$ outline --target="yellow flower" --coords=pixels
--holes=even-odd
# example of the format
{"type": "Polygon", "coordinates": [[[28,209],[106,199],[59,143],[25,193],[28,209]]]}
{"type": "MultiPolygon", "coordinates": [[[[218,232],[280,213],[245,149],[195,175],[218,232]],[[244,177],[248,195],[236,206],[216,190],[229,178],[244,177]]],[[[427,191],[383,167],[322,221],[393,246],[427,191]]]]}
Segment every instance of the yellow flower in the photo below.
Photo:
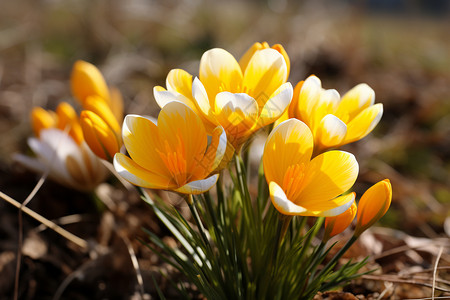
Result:
{"type": "Polygon", "coordinates": [[[390,181],[386,179],[377,183],[371,187],[364,193],[359,202],[358,206],[357,223],[354,235],[358,236],[368,228],[380,219],[387,211],[390,205],[392,198],[392,187],[390,181]]]}
{"type": "Polygon", "coordinates": [[[281,213],[287,215],[322,216],[326,217],[341,214],[350,207],[355,197],[351,194],[337,197],[353,186],[358,173],[358,163],[352,154],[342,151],[330,151],[319,155],[311,160],[314,145],[311,131],[306,124],[296,119],[289,119],[276,127],[269,136],[266,142],[263,155],[263,164],[266,179],[268,183],[272,202],[276,209],[281,213]]]}
{"type": "Polygon", "coordinates": [[[284,115],[278,122],[288,118],[296,118],[303,121],[309,126],[313,133],[316,150],[315,153],[319,153],[327,149],[341,146],[361,139],[371,132],[378,123],[381,118],[383,111],[383,106],[379,103],[374,105],[375,93],[367,84],[359,84],[346,93],[341,99],[339,94],[335,89],[326,90],[321,87],[321,82],[319,78],[313,75],[298,83],[294,90],[294,95],[291,103],[287,111],[284,115]]]}
{"type": "Polygon", "coordinates": [[[81,114],[81,123],[83,132],[87,143],[93,152],[101,158],[111,161],[115,153],[119,151],[122,144],[119,122],[122,122],[123,116],[123,101],[120,93],[116,88],[109,89],[100,71],[92,64],[80,60],[74,64],[71,76],[71,85],[73,94],[81,103],[84,109],[81,114]]]}
{"type": "Polygon", "coordinates": [[[90,96],[85,100],[84,109],[80,115],[80,120],[86,142],[94,153],[101,158],[107,160],[112,161],[115,153],[119,152],[122,142],[120,131],[120,126],[110,108],[102,99],[97,96],[90,96]]]}
{"type": "Polygon", "coordinates": [[[288,75],[288,69],[285,58],[279,51],[269,48],[256,51],[252,54],[250,59],[243,59],[248,62],[243,69],[232,55],[223,49],[215,48],[204,53],[200,62],[199,77],[193,80],[190,74],[182,70],[177,69],[170,72],[166,80],[167,90],[159,86],[154,88],[154,97],[161,108],[169,102],[176,100],[184,103],[195,111],[201,114],[208,130],[221,124],[226,132],[229,143],[238,151],[242,145],[252,133],[264,126],[272,123],[283,114],[291,100],[293,91],[291,84],[286,82],[288,75]]]}
{"type": "Polygon", "coordinates": [[[124,122],[122,132],[124,143],[130,157],[117,153],[114,158],[114,165],[119,174],[134,185],[155,189],[165,189],[187,194],[198,194],[209,190],[216,182],[219,174],[210,175],[220,162],[224,154],[226,146],[226,135],[222,127],[218,126],[212,131],[212,137],[208,147],[208,136],[202,120],[187,106],[174,100],[163,107],[158,117],[157,126],[148,117],[134,115],[127,115],[124,122]]]}
{"type": "MultiPolygon", "coordinates": [[[[354,219],[356,215],[357,209],[356,203],[354,201],[351,206],[343,213],[336,216],[330,217],[325,218],[325,231],[323,239],[326,242],[332,237],[342,232],[351,224],[354,219]]],[[[353,200],[355,197],[355,193],[351,193],[353,200]]]]}
{"type": "Polygon", "coordinates": [[[85,142],[77,116],[73,108],[67,103],[63,102],[57,108],[56,113],[52,111],[47,111],[41,108],[34,108],[31,115],[32,123],[36,138],[32,138],[28,139],[28,144],[36,156],[34,158],[19,154],[15,156],[15,160],[35,172],[40,173],[44,173],[48,170],[48,174],[49,178],[59,183],[68,187],[83,191],[88,191],[93,189],[100,183],[104,181],[108,173],[107,170],[98,158],[94,155],[85,142]]]}

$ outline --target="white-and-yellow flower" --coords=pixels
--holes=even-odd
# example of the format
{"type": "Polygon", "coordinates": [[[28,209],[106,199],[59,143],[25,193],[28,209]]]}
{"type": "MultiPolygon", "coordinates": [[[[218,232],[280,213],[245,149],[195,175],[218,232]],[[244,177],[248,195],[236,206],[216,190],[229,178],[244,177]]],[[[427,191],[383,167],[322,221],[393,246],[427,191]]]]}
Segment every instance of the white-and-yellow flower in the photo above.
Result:
{"type": "Polygon", "coordinates": [[[39,107],[34,108],[31,115],[33,129],[36,136],[28,139],[28,145],[34,153],[36,157],[31,157],[19,154],[15,155],[15,160],[21,164],[35,172],[42,174],[48,172],[48,177],[57,182],[68,187],[82,191],[90,191],[107,178],[108,171],[101,161],[90,149],[84,140],[81,132],[81,128],[76,114],[74,110],[68,103],[62,102],[58,107],[56,112],[45,110],[39,107]]]}
{"type": "Polygon", "coordinates": [[[201,58],[199,72],[199,77],[192,80],[192,75],[183,70],[175,69],[169,72],[166,82],[167,90],[161,86],[154,87],[154,96],[160,107],[164,107],[167,103],[175,99],[184,103],[201,116],[208,131],[221,124],[227,134],[228,141],[237,152],[249,136],[260,128],[274,122],[281,116],[291,101],[293,92],[292,85],[286,82],[288,77],[288,67],[286,59],[287,55],[271,48],[265,48],[261,46],[250,49],[243,58],[240,64],[230,53],[223,49],[217,48],[206,51],[201,58]]]}
{"type": "Polygon", "coordinates": [[[221,126],[217,126],[213,131],[210,140],[202,120],[192,109],[182,103],[175,101],[171,101],[162,108],[156,124],[149,118],[137,115],[126,115],[124,122],[122,132],[124,144],[130,157],[120,153],[115,154],[114,165],[118,173],[132,184],[146,188],[171,190],[186,194],[200,194],[212,188],[218,179],[219,174],[211,174],[216,168],[222,159],[226,148],[226,134],[221,126]]]}
{"type": "Polygon", "coordinates": [[[335,148],[361,139],[371,132],[381,119],[383,112],[383,105],[380,103],[374,104],[375,98],[375,94],[372,88],[363,83],[356,86],[349,91],[341,98],[338,92],[333,89],[326,90],[322,88],[320,79],[313,75],[298,83],[294,90],[294,95],[291,103],[285,114],[277,121],[280,122],[289,118],[295,118],[301,120],[309,126],[314,136],[315,149],[315,153],[319,153],[330,148],[335,148]]]}
{"type": "Polygon", "coordinates": [[[347,152],[335,150],[326,152],[311,159],[314,146],[312,133],[307,125],[296,119],[290,119],[283,122],[273,129],[267,140],[264,148],[263,159],[264,172],[269,187],[272,203],[279,212],[286,215],[321,216],[325,217],[339,215],[348,209],[354,201],[355,193],[339,196],[353,186],[358,174],[358,164],[354,156],[347,152]]]}

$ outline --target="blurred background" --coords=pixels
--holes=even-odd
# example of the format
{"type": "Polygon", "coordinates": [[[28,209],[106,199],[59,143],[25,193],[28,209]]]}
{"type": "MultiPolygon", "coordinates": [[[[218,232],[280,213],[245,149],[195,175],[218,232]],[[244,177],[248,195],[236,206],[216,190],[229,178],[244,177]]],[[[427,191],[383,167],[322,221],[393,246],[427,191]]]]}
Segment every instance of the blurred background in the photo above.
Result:
{"type": "MultiPolygon", "coordinates": [[[[11,157],[14,152],[30,153],[25,140],[32,135],[29,119],[30,108],[38,105],[52,110],[63,100],[77,106],[70,93],[69,78],[72,65],[78,58],[93,63],[102,71],[108,84],[119,88],[124,96],[126,113],[157,115],[158,108],[151,92],[155,85],[165,86],[165,76],[172,68],[182,68],[197,76],[199,61],[203,52],[214,47],[224,48],[238,58],[255,42],[282,43],[291,59],[290,81],[294,84],[314,73],[320,78],[324,88],[334,88],[342,95],[358,83],[365,82],[375,90],[376,101],[384,104],[383,118],[372,134],[359,142],[343,147],[356,155],[361,166],[360,176],[355,189],[359,195],[372,184],[385,178],[390,178],[394,189],[393,204],[379,225],[395,230],[390,232],[391,246],[410,245],[399,236],[413,236],[431,242],[449,237],[450,176],[450,0],[376,0],[304,1],[282,0],[226,1],[76,0],[18,0],[0,2],[0,190],[22,201],[36,184],[36,176],[16,167],[11,157]]],[[[42,257],[25,259],[23,277],[34,280],[34,290],[20,292],[24,299],[53,294],[60,282],[88,258],[81,254],[64,269],[59,262],[48,262],[48,254],[60,253],[48,246],[44,262],[42,257]],[[37,278],[50,275],[49,268],[58,269],[55,281],[43,289],[37,278]]],[[[43,188],[33,208],[50,218],[72,213],[96,211],[80,193],[67,196],[67,191],[50,184],[43,188]],[[77,201],[68,203],[66,198],[77,201]]],[[[17,242],[17,210],[0,201],[0,272],[14,272],[13,266],[17,242]]],[[[415,263],[425,268],[431,266],[436,252],[429,252],[415,263]]],[[[11,296],[11,281],[0,278],[0,295],[11,296]]],[[[102,218],[80,232],[99,234],[102,218]]],[[[145,221],[137,217],[134,229],[138,232],[141,225],[152,227],[152,220],[147,216],[145,221]]],[[[115,291],[98,292],[98,279],[91,290],[111,298],[115,291]]],[[[449,248],[445,248],[441,260],[449,267],[449,248]]],[[[25,226],[25,231],[38,225],[31,220],[25,226]]],[[[400,270],[403,264],[399,264],[384,272],[400,270]]],[[[143,261],[150,255],[138,252],[143,261]]],[[[58,238],[50,235],[49,240],[58,238]]]]}

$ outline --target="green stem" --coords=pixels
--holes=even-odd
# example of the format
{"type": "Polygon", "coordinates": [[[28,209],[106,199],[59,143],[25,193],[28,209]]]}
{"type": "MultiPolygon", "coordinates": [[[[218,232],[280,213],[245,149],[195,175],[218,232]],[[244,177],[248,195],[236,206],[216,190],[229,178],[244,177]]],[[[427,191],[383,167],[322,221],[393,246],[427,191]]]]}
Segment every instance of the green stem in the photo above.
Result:
{"type": "Polygon", "coordinates": [[[198,212],[194,203],[194,200],[192,194],[189,194],[188,197],[187,201],[188,205],[193,217],[195,222],[202,237],[205,246],[211,250],[211,247],[208,239],[205,233],[205,230],[199,216],[198,212]]]}

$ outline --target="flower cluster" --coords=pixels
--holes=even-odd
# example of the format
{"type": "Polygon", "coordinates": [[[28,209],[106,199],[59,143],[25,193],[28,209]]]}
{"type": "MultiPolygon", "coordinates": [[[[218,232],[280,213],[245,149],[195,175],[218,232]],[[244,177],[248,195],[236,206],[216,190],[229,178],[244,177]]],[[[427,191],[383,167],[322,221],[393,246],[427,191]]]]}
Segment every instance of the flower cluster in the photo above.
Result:
{"type": "Polygon", "coordinates": [[[320,290],[336,286],[352,277],[363,264],[349,264],[338,273],[333,273],[333,267],[343,252],[366,230],[386,213],[392,199],[392,188],[388,179],[380,181],[365,192],[356,206],[356,194],[351,190],[358,176],[359,166],[354,155],[337,149],[342,145],[360,140],[371,132],[380,120],[383,112],[383,104],[374,104],[375,92],[366,84],[359,84],[341,97],[337,91],[323,89],[319,78],[313,75],[298,83],[294,89],[289,81],[290,61],[285,49],[279,44],[270,47],[266,42],[254,44],[238,61],[227,50],[216,48],[207,51],[201,56],[198,77],[180,69],[173,69],[167,75],[165,88],[160,86],[153,87],[154,97],[161,109],[157,119],[141,115],[127,115],[123,120],[123,105],[120,93],[107,85],[101,73],[95,66],[83,61],[76,61],[71,76],[72,93],[83,107],[79,117],[69,104],[62,102],[55,112],[36,107],[32,113],[32,123],[36,138],[30,139],[29,145],[37,155],[37,159],[20,156],[19,161],[35,170],[50,168],[51,177],[71,187],[87,191],[105,179],[106,174],[100,159],[112,162],[117,173],[131,183],[141,188],[167,190],[185,195],[198,229],[194,231],[189,224],[161,208],[141,190],[161,221],[173,232],[190,256],[179,255],[154,236],[150,239],[169,253],[169,260],[173,259],[206,297],[217,299],[281,298],[310,297],[320,290]],[[256,198],[248,191],[245,146],[259,129],[269,130],[262,157],[256,198]],[[319,269],[329,250],[324,251],[329,239],[345,230],[357,215],[356,228],[352,238],[332,260],[319,269]],[[322,243],[316,248],[310,243],[324,223],[322,243]],[[218,178],[228,171],[233,185],[226,187],[218,178]],[[317,221],[310,229],[305,227],[307,216],[317,221]],[[217,200],[212,202],[209,192],[215,185],[217,200]],[[282,291],[265,289],[269,286],[286,288],[282,291]],[[204,233],[204,223],[209,234],[204,233]],[[197,210],[200,205],[201,217],[197,210]]]}

